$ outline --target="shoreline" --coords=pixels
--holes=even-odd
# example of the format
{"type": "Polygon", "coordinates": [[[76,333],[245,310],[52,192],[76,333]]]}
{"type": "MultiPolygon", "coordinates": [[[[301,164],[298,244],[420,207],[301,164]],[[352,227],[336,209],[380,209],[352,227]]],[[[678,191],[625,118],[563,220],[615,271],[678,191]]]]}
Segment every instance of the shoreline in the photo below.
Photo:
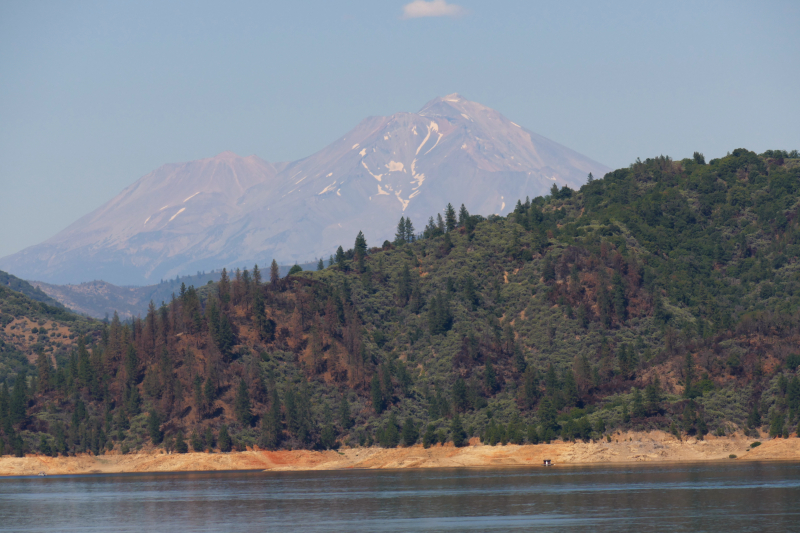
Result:
{"type": "Polygon", "coordinates": [[[646,433],[621,433],[614,436],[611,442],[604,441],[529,445],[484,446],[474,437],[468,446],[456,449],[452,444],[433,446],[425,450],[420,444],[406,448],[344,448],[337,451],[284,450],[278,451],[254,450],[226,453],[193,452],[184,454],[150,453],[94,455],[89,454],[72,457],[56,457],[29,455],[20,458],[9,456],[0,457],[0,476],[34,476],[42,472],[53,475],[177,472],[245,471],[300,471],[323,470],[519,467],[541,467],[544,458],[552,460],[554,466],[563,466],[701,463],[721,461],[771,461],[800,462],[800,438],[766,440],[757,448],[750,448],[750,444],[758,439],[737,434],[726,437],[707,436],[702,442],[692,438],[680,440],[664,432],[654,431],[646,433]]]}

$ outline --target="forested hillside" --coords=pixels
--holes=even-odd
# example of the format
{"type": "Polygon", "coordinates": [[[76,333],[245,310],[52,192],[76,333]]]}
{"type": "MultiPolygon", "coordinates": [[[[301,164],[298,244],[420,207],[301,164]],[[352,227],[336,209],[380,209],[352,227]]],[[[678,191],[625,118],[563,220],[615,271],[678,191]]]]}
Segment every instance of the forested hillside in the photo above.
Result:
{"type": "MultiPolygon", "coordinates": [[[[773,151],[760,155],[741,149],[724,158],[705,163],[701,154],[678,162],[665,157],[641,161],[588,182],[578,191],[554,188],[548,197],[521,200],[510,216],[485,218],[449,207],[417,233],[410,221],[401,219],[396,240],[370,249],[360,234],[351,250],[341,249],[316,272],[294,272],[281,280],[275,267],[265,276],[256,268],[224,275],[217,284],[181,288],[169,305],[152,306],[144,318],[122,323],[118,318],[78,335],[76,349],[67,355],[39,354],[36,371],[24,379],[7,377],[0,396],[4,453],[38,450],[46,453],[125,452],[157,445],[171,449],[328,448],[342,444],[391,446],[452,441],[458,446],[474,435],[491,444],[603,438],[618,429],[665,429],[679,436],[761,429],[781,438],[796,432],[800,410],[800,264],[800,161],[796,153],[773,151]]],[[[6,291],[2,298],[25,298],[6,291]]]]}
{"type": "Polygon", "coordinates": [[[0,270],[0,285],[25,295],[36,301],[42,302],[55,307],[64,307],[60,303],[49,296],[38,288],[24,280],[0,270]]]}

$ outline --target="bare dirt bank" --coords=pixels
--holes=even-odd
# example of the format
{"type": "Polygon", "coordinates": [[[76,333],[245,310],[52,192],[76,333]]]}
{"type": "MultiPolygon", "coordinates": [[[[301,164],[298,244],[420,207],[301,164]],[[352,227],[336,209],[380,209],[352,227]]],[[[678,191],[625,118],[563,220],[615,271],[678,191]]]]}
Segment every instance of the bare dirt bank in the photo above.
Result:
{"type": "Polygon", "coordinates": [[[555,465],[597,464],[646,462],[651,463],[729,461],[731,453],[737,456],[737,461],[800,461],[800,438],[765,440],[762,445],[752,449],[750,445],[755,439],[736,435],[728,437],[708,437],[704,440],[686,439],[681,441],[663,432],[617,434],[611,442],[579,443],[557,443],[533,445],[482,446],[474,438],[468,447],[436,446],[426,449],[419,445],[408,448],[387,449],[373,448],[355,448],[338,451],[249,451],[225,454],[189,453],[185,454],[143,453],[139,454],[65,457],[54,458],[32,455],[20,458],[5,456],[0,459],[0,475],[73,474],[187,471],[254,470],[289,471],[353,469],[381,469],[515,466],[540,466],[544,459],[551,459],[555,465]]]}

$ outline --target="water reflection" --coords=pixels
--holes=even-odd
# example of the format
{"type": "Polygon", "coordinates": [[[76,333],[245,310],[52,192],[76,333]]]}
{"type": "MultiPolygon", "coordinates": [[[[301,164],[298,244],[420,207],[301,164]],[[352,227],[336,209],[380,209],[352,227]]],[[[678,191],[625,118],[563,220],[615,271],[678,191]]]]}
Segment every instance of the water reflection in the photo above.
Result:
{"type": "Polygon", "coordinates": [[[307,472],[303,473],[198,473],[8,478],[0,480],[0,531],[194,531],[529,531],[591,530],[596,531],[797,531],[800,488],[800,464],[728,463],[699,466],[672,466],[432,470],[307,472]]]}

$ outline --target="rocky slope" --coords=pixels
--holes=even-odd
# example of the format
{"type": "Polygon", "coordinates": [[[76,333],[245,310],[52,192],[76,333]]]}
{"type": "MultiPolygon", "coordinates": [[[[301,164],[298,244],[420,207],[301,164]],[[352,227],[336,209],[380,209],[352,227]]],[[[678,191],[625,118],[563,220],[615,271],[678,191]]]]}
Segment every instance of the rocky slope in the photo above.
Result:
{"type": "Polygon", "coordinates": [[[240,157],[228,151],[210,159],[163,166],[137,181],[101,208],[85,216],[49,240],[0,260],[0,267],[23,277],[50,283],[77,283],[100,279],[120,285],[139,284],[215,268],[269,263],[273,258],[285,264],[327,256],[361,230],[373,245],[392,238],[400,216],[410,217],[419,230],[431,214],[438,212],[449,202],[480,214],[508,214],[518,199],[546,194],[553,184],[577,189],[591,172],[599,178],[608,170],[605,166],[515,124],[496,111],[453,94],[430,101],[419,112],[367,118],[341,138],[310,157],[291,163],[271,164],[256,157],[240,157]]]}

